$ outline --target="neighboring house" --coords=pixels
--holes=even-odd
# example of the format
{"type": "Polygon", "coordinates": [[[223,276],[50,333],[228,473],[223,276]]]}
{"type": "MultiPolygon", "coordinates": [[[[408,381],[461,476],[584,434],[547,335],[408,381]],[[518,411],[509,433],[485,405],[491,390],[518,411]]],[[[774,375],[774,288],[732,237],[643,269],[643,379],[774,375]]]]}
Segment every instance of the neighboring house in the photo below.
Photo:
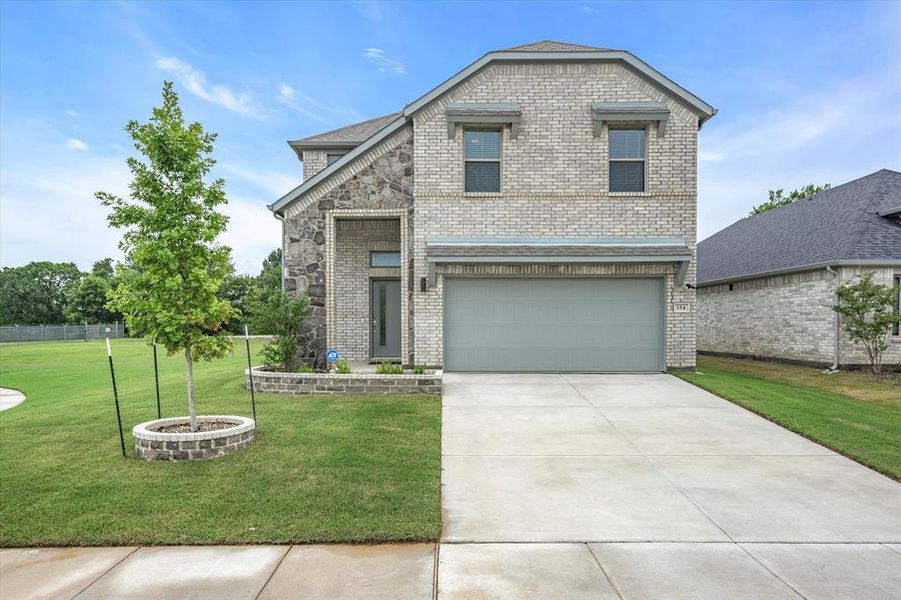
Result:
{"type": "MultiPolygon", "coordinates": [[[[827,365],[858,365],[868,363],[863,348],[851,342],[830,306],[835,305],[835,289],[842,283],[856,279],[862,272],[873,271],[877,282],[890,286],[901,284],[901,173],[885,169],[807,198],[742,220],[698,243],[698,350],[704,352],[773,358],[827,365]]],[[[883,361],[887,365],[901,363],[901,331],[896,323],[883,361]]]]}
{"type": "Polygon", "coordinates": [[[628,52],[546,41],[489,53],[396,113],[289,143],[304,163],[304,182],[269,207],[283,221],[284,287],[290,294],[308,293],[313,309],[303,343],[306,354],[321,362],[325,348],[335,348],[349,361],[393,361],[465,371],[658,371],[695,365],[695,273],[697,132],[716,110],[628,52]]]}

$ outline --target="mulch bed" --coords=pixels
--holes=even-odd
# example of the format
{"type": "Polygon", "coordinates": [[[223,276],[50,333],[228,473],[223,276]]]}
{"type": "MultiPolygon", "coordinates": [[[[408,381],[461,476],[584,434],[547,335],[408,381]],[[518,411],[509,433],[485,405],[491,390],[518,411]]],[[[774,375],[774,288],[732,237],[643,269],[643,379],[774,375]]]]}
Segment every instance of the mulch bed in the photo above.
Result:
{"type": "MultiPolygon", "coordinates": [[[[198,422],[198,432],[204,432],[220,430],[235,427],[238,423],[227,421],[213,421],[209,422],[198,422]]],[[[167,425],[159,427],[153,427],[151,431],[163,433],[188,433],[192,431],[189,422],[167,425]]]]}

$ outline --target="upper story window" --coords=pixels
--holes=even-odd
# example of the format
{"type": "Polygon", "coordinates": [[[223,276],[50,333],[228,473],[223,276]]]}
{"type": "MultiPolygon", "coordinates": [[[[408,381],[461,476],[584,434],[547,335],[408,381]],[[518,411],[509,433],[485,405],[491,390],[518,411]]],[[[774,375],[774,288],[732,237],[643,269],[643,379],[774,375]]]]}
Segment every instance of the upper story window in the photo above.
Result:
{"type": "Polygon", "coordinates": [[[346,154],[344,153],[327,153],[326,157],[327,159],[327,166],[330,165],[335,162],[343,156],[346,154]]]}
{"type": "Polygon", "coordinates": [[[631,129],[609,128],[609,192],[646,192],[645,176],[646,170],[646,129],[631,129]]]}
{"type": "Polygon", "coordinates": [[[464,192],[473,193],[500,193],[501,147],[501,128],[481,128],[475,129],[465,128],[464,133],[464,192]]]}

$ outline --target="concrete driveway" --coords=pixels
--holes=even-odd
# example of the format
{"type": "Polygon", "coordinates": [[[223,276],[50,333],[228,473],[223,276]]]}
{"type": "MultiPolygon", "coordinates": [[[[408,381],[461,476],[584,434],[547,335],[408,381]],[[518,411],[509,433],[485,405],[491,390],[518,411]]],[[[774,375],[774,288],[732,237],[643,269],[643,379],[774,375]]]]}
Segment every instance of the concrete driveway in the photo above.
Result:
{"type": "Polygon", "coordinates": [[[901,597],[901,485],[713,395],[669,375],[446,374],[443,384],[443,542],[439,551],[438,590],[441,597],[702,597],[796,598],[901,597]]]}

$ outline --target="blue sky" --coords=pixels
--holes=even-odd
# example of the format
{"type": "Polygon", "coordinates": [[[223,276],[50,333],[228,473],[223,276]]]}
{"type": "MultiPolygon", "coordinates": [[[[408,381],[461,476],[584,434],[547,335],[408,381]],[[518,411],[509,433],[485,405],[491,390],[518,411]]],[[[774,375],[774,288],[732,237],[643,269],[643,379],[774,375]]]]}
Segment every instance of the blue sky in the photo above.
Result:
{"type": "Polygon", "coordinates": [[[238,271],[256,273],[264,256],[279,244],[279,225],[264,207],[300,182],[301,165],[284,141],[397,110],[488,51],[546,38],[631,51],[720,110],[700,133],[699,192],[699,240],[742,217],[773,188],[791,189],[812,182],[838,184],[882,168],[901,170],[901,3],[487,3],[74,3],[0,3],[0,265],[13,266],[36,260],[74,261],[86,270],[95,259],[116,255],[117,232],[106,229],[105,211],[93,198],[94,190],[127,193],[128,174],[123,164],[132,147],[122,127],[130,118],[145,119],[158,100],[163,79],[175,80],[187,117],[218,133],[216,175],[226,178],[232,221],[226,237],[238,271]]]}

